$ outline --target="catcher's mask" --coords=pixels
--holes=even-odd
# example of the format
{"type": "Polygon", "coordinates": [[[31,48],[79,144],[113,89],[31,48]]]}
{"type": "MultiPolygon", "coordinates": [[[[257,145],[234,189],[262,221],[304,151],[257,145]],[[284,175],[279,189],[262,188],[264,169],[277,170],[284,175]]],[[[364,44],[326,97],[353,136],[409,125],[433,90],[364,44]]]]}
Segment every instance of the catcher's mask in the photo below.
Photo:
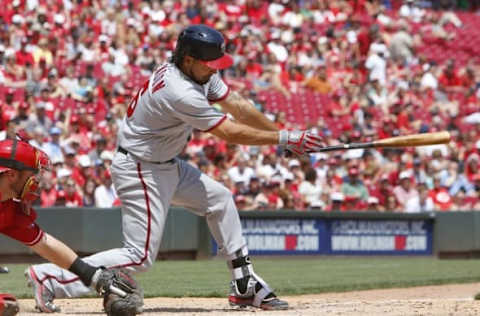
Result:
{"type": "Polygon", "coordinates": [[[42,151],[21,140],[13,139],[14,140],[9,139],[0,141],[0,173],[10,170],[15,170],[22,171],[27,170],[32,171],[35,173],[27,179],[20,194],[17,198],[27,202],[36,200],[39,196],[39,183],[45,171],[51,169],[51,162],[47,155],[42,151]]]}

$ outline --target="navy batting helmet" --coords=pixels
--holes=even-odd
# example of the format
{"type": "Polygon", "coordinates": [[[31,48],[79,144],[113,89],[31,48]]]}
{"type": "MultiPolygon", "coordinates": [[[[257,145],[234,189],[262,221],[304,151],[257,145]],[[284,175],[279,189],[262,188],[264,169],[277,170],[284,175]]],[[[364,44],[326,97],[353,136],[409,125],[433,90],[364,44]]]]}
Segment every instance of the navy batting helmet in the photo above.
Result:
{"type": "Polygon", "coordinates": [[[233,64],[233,60],[230,55],[225,53],[225,42],[221,33],[211,27],[201,24],[188,26],[180,34],[176,46],[174,57],[174,61],[178,64],[186,54],[202,62],[209,67],[215,69],[224,69],[229,67],[233,64]]]}

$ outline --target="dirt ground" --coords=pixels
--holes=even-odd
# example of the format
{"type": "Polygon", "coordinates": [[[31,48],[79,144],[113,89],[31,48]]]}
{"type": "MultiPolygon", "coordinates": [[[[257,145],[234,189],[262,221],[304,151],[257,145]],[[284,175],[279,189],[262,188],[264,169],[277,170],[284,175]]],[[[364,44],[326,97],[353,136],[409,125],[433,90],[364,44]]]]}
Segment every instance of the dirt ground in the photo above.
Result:
{"type": "MultiPolygon", "coordinates": [[[[431,316],[454,315],[464,316],[473,315],[480,315],[480,301],[474,301],[473,296],[480,291],[480,283],[454,285],[432,286],[398,289],[375,290],[341,293],[334,293],[285,297],[291,306],[289,310],[283,311],[263,311],[255,309],[236,310],[229,307],[226,299],[214,298],[150,298],[145,300],[145,307],[143,315],[176,315],[218,316],[231,315],[237,316],[252,315],[283,315],[288,316],[299,315],[303,316],[336,315],[367,316],[380,315],[385,316],[396,315],[400,316],[413,315],[431,316]]],[[[68,299],[55,301],[62,309],[62,313],[54,315],[102,315],[102,299],[68,299]]],[[[20,300],[21,308],[20,315],[40,315],[34,311],[34,300],[20,300]]]]}

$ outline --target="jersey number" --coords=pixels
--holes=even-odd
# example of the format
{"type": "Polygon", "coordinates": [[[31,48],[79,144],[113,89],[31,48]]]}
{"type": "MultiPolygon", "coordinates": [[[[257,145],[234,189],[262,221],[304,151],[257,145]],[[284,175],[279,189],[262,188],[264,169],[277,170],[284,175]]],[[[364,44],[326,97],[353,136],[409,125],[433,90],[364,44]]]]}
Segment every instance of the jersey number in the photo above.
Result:
{"type": "Polygon", "coordinates": [[[127,110],[127,117],[131,117],[132,116],[134,111],[136,108],[138,101],[138,100],[148,88],[149,84],[149,80],[147,80],[144,84],[143,86],[137,93],[130,103],[127,110]]]}

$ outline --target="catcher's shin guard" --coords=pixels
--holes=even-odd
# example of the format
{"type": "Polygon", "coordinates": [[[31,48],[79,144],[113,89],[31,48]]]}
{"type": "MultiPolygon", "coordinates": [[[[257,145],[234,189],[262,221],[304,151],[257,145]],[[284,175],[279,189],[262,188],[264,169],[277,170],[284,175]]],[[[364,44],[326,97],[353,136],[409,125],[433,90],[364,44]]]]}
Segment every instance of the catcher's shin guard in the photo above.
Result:
{"type": "Polygon", "coordinates": [[[0,316],[12,316],[16,315],[19,311],[19,307],[18,303],[16,299],[13,295],[9,294],[0,294],[0,316]]]}
{"type": "Polygon", "coordinates": [[[232,273],[232,280],[230,284],[230,289],[229,302],[231,306],[236,306],[241,307],[252,306],[267,310],[283,310],[288,309],[288,303],[276,297],[273,291],[262,278],[255,274],[246,248],[243,248],[235,253],[236,257],[227,263],[232,273]]]}

